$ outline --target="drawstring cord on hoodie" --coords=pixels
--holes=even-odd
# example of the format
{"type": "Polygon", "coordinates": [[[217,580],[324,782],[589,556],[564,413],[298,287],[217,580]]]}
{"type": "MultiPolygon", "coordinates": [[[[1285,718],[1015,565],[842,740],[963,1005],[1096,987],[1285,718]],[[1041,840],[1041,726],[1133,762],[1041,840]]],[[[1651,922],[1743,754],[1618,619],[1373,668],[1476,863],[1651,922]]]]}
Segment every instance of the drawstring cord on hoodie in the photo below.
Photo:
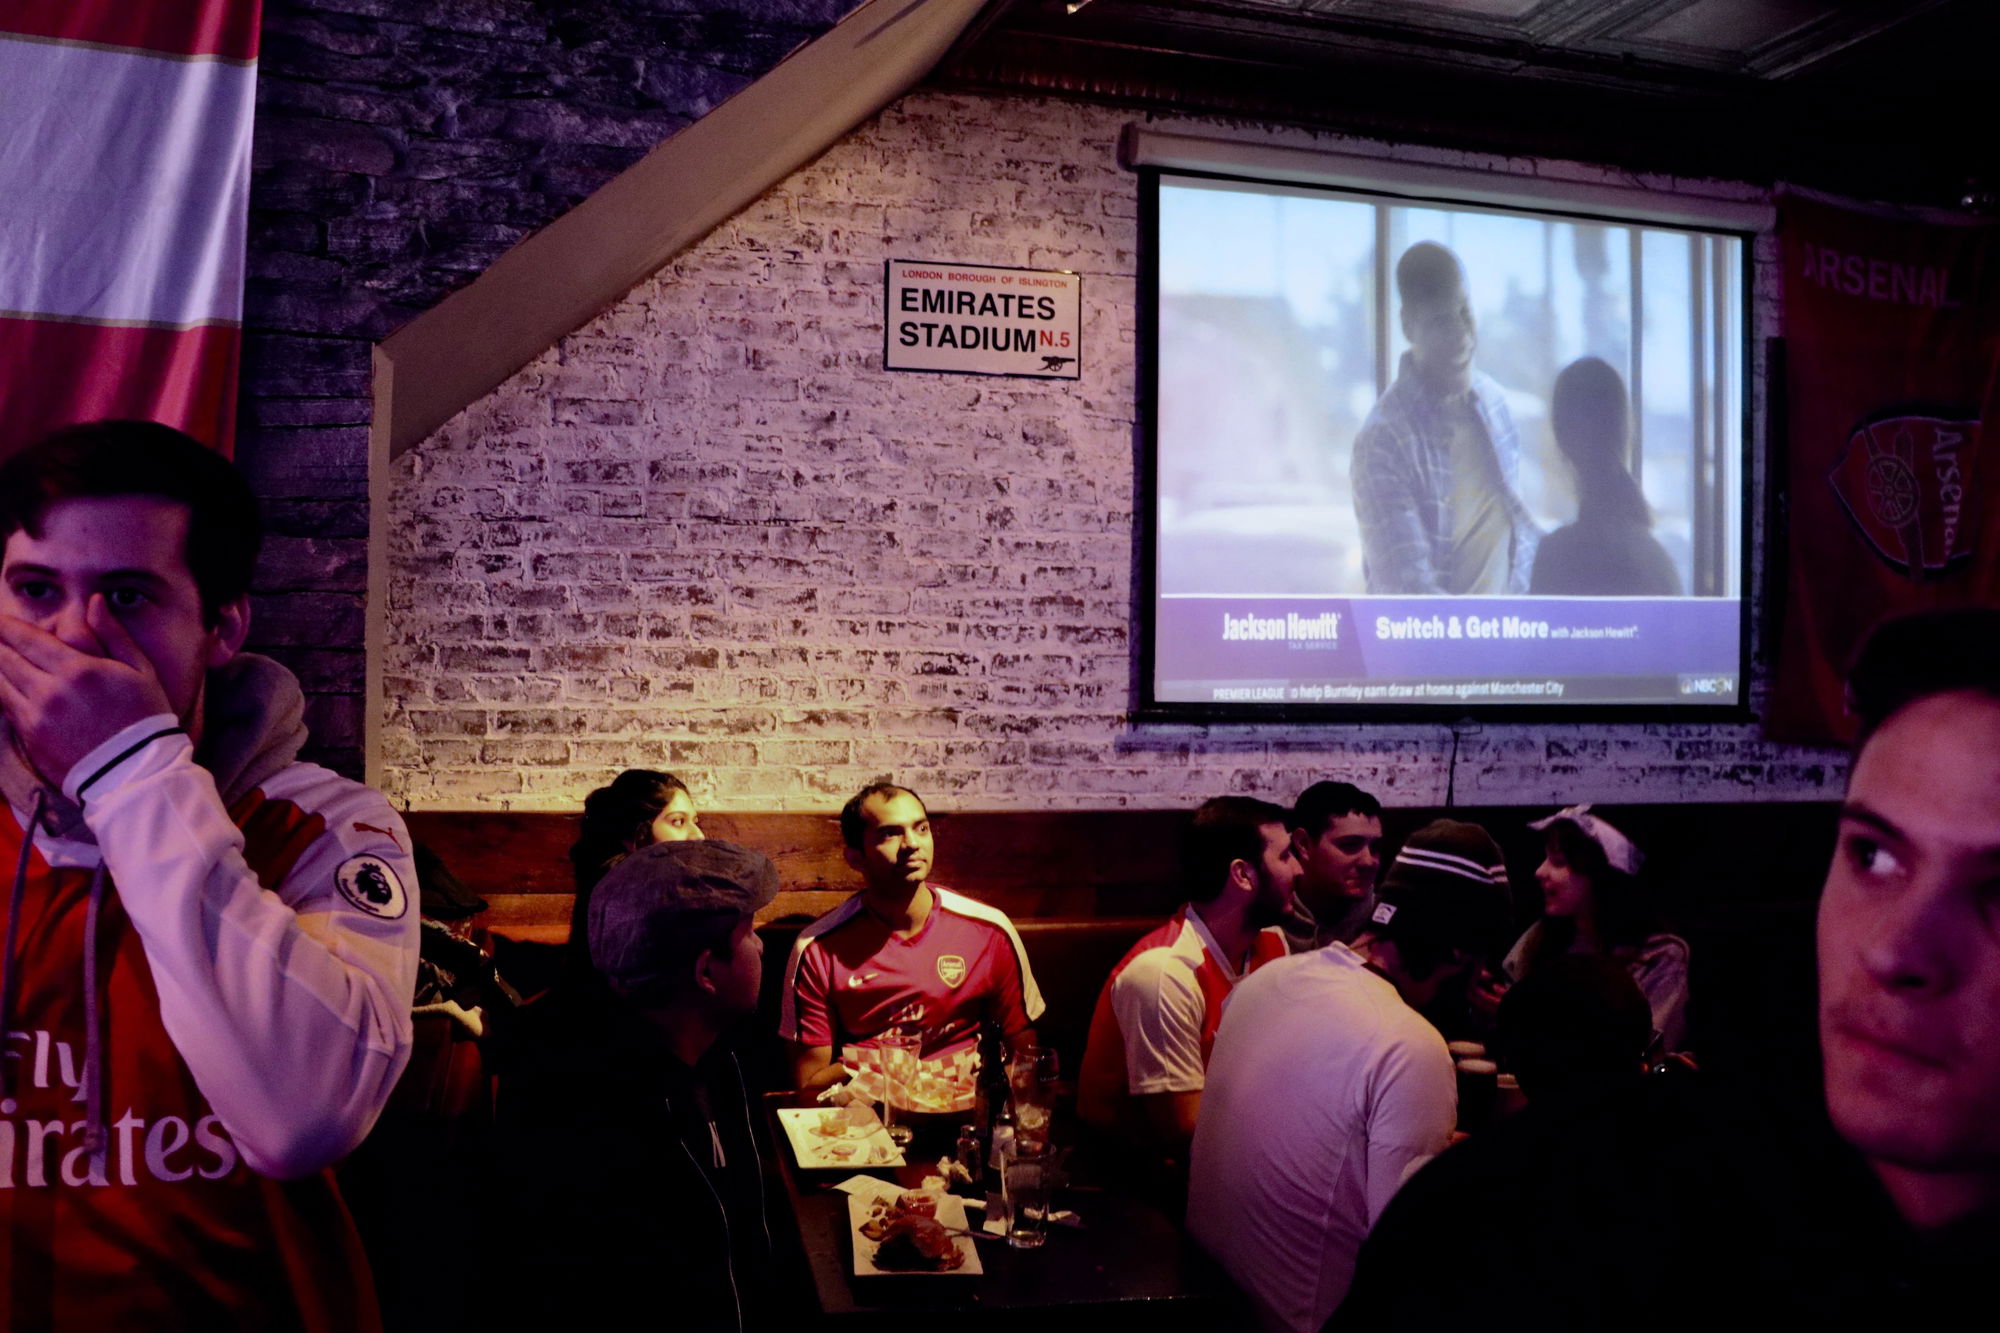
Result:
{"type": "MultiPolygon", "coordinates": [[[[200,763],[209,769],[226,800],[250,790],[292,763],[306,738],[303,696],[294,676],[269,659],[245,652],[209,675],[207,757],[200,763]]],[[[17,966],[22,907],[36,830],[52,838],[92,840],[87,829],[77,828],[82,814],[43,779],[5,726],[0,724],[0,778],[5,778],[1,807],[18,800],[31,807],[11,889],[4,940],[0,940],[0,1099],[10,1096],[18,1083],[16,1065],[21,1058],[8,1040],[19,1005],[20,970],[17,966]]],[[[101,852],[90,886],[84,925],[83,964],[85,1037],[82,1091],[86,1117],[84,1137],[93,1175],[101,1178],[109,1139],[105,1105],[104,997],[100,992],[98,935],[102,909],[111,886],[101,852]]],[[[112,758],[80,786],[76,797],[138,752],[185,728],[176,725],[151,733],[112,758]]]]}
{"type": "MultiPolygon", "coordinates": [[[[83,958],[85,1049],[83,1080],[86,1110],[84,1145],[91,1155],[92,1174],[101,1174],[108,1137],[103,1102],[101,1027],[98,1010],[98,974],[97,941],[100,913],[108,882],[106,867],[101,857],[91,877],[84,927],[83,958]]],[[[0,1043],[6,1042],[15,1010],[18,973],[15,967],[21,913],[35,830],[39,827],[47,802],[46,791],[36,790],[11,886],[4,944],[0,944],[0,1043]]],[[[13,1065],[0,1055],[0,1098],[11,1093],[13,1065]]]]}
{"type": "MultiPolygon", "coordinates": [[[[18,978],[14,965],[28,867],[32,856],[34,834],[47,803],[46,792],[38,789],[34,794],[12,883],[4,943],[0,945],[0,1043],[8,1042],[15,1006],[15,989],[18,978]]],[[[13,1067],[4,1055],[0,1055],[0,1098],[11,1093],[13,1067]]]]}
{"type": "Polygon", "coordinates": [[[85,1056],[83,1076],[86,1106],[85,1146],[91,1157],[93,1173],[101,1175],[107,1139],[102,1082],[102,1057],[98,1008],[98,972],[97,949],[98,923],[107,880],[106,866],[101,857],[92,875],[86,912],[83,952],[85,1044],[85,1056]]]}

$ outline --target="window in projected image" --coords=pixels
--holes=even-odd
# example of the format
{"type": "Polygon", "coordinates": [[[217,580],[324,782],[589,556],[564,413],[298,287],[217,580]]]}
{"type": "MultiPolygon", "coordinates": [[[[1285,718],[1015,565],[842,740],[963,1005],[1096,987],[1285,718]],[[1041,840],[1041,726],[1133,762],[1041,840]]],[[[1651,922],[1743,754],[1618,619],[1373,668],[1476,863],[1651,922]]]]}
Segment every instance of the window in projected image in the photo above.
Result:
{"type": "MultiPolygon", "coordinates": [[[[1736,703],[1740,647],[1744,239],[1734,234],[1356,195],[1317,189],[1161,175],[1157,192],[1154,455],[1155,699],[1165,702],[1372,702],[1338,684],[1449,681],[1455,695],[1392,686],[1391,702],[1736,703]],[[1397,662],[1387,647],[1367,666],[1222,665],[1221,654],[1176,651],[1220,613],[1278,624],[1313,607],[1254,599],[1364,599],[1342,610],[1352,639],[1378,614],[1416,617],[1426,608],[1373,606],[1366,598],[1716,598],[1732,605],[1670,611],[1630,632],[1659,646],[1701,618],[1710,651],[1644,655],[1546,657],[1549,695],[1480,701],[1447,651],[1427,665],[1397,662]],[[1251,599],[1235,609],[1172,607],[1174,599],[1251,599]],[[1407,255],[1408,300],[1396,276],[1407,255]]],[[[1566,627],[1577,634],[1624,632],[1626,626],[1572,612],[1566,627]]]]}
{"type": "Polygon", "coordinates": [[[1598,357],[1619,372],[1632,396],[1630,464],[1654,513],[1653,532],[1672,557],[1684,589],[1699,595],[1735,595],[1739,556],[1735,526],[1741,419],[1738,237],[1382,203],[1188,180],[1160,188],[1158,492],[1163,591],[1367,591],[1349,474],[1352,440],[1408,352],[1394,294],[1393,263],[1412,243],[1438,241],[1460,258],[1476,331],[1475,367],[1498,384],[1520,442],[1518,496],[1546,530],[1576,518],[1577,482],[1549,427],[1556,373],[1579,357],[1598,357]],[[1246,537],[1282,545],[1282,560],[1246,559],[1207,549],[1204,532],[1224,547],[1246,537]]]}

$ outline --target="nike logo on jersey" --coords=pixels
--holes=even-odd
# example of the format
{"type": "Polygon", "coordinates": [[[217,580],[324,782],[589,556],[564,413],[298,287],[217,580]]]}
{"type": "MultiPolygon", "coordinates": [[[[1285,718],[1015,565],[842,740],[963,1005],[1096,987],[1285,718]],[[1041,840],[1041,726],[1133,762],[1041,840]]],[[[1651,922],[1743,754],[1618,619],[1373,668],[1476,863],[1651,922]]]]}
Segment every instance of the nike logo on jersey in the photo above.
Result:
{"type": "Polygon", "coordinates": [[[868,981],[879,977],[880,972],[871,972],[866,974],[851,974],[848,979],[848,985],[852,988],[859,988],[868,981]]]}

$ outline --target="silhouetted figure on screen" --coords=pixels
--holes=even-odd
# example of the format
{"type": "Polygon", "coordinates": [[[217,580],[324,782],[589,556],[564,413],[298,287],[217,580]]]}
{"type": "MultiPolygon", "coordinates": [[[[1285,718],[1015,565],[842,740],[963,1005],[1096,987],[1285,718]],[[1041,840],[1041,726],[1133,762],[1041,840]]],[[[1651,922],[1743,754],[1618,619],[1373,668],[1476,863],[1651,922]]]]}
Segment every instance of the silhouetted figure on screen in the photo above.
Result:
{"type": "Polygon", "coordinates": [[[1551,416],[1558,446],[1575,473],[1579,500],[1578,520],[1542,538],[1536,555],[1529,592],[1540,595],[1679,596],[1683,590],[1672,560],[1651,533],[1652,513],[1629,467],[1629,397],[1620,373],[1599,358],[1586,357],[1571,363],[1557,376],[1551,416]]]}

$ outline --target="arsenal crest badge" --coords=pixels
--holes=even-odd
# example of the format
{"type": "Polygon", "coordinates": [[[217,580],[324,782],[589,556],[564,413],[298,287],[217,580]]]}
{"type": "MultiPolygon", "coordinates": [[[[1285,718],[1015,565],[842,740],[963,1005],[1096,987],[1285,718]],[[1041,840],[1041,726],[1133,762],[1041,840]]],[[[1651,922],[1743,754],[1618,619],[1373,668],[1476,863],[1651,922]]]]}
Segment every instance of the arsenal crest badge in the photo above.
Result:
{"type": "Polygon", "coordinates": [[[1972,555],[1977,516],[1971,509],[1980,420],[1951,420],[1925,415],[1895,415],[1865,423],[1855,430],[1828,474],[1829,484],[1861,536],[1894,570],[1915,581],[1934,576],[1972,555]]]}
{"type": "Polygon", "coordinates": [[[947,954],[938,956],[936,963],[937,976],[947,987],[955,988],[965,979],[967,972],[967,963],[961,955],[947,954]]]}

